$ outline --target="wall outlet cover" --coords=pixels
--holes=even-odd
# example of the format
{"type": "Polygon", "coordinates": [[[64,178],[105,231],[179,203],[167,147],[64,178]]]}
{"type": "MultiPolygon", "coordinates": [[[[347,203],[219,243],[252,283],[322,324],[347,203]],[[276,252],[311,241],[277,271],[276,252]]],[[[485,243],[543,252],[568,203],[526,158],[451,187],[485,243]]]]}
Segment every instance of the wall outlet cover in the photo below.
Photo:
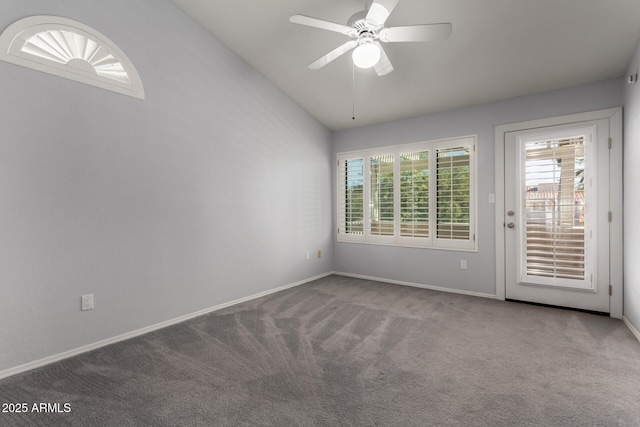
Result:
{"type": "Polygon", "coordinates": [[[88,295],[83,295],[81,298],[81,310],[84,311],[93,309],[93,304],[94,306],[93,299],[93,294],[86,294],[88,295]]]}

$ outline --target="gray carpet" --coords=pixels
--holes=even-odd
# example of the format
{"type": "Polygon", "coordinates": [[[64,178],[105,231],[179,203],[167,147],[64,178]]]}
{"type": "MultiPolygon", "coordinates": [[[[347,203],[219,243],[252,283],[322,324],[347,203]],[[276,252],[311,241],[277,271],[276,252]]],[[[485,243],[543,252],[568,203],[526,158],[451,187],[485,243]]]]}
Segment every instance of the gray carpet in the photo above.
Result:
{"type": "Polygon", "coordinates": [[[70,404],[71,413],[0,414],[0,426],[149,426],[288,425],[421,426],[640,426],[640,344],[621,321],[591,314],[464,296],[335,276],[329,277],[200,317],[196,319],[0,381],[0,402],[57,402],[70,404]]]}

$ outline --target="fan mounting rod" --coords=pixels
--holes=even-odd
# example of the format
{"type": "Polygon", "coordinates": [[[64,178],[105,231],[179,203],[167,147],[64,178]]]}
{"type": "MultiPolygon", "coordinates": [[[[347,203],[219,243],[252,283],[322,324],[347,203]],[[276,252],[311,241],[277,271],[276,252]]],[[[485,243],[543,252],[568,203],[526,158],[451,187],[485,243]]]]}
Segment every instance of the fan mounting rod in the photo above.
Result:
{"type": "Polygon", "coordinates": [[[366,20],[367,11],[360,11],[353,15],[348,21],[347,25],[355,29],[354,33],[356,33],[351,37],[357,38],[364,33],[370,33],[373,37],[377,39],[377,33],[384,27],[381,25],[376,25],[366,20]]]}

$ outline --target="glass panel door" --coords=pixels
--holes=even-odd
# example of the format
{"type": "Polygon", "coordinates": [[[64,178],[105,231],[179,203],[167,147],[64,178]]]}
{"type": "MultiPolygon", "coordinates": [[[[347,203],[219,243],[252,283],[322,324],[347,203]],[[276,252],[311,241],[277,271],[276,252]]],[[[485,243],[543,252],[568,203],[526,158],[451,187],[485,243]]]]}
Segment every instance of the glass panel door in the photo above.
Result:
{"type": "Polygon", "coordinates": [[[607,119],[505,133],[505,210],[504,215],[505,237],[505,295],[507,299],[532,302],[604,312],[609,312],[609,226],[608,221],[609,199],[607,192],[609,185],[609,152],[608,148],[609,126],[607,119]]]}

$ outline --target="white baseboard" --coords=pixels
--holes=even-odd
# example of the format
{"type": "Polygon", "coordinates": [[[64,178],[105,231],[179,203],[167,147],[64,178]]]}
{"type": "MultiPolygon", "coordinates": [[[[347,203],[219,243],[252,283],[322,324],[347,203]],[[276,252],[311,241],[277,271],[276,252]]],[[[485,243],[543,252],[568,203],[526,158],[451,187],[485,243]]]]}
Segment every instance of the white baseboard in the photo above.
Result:
{"type": "Polygon", "coordinates": [[[129,332],[110,338],[44,358],[8,369],[0,371],[0,379],[6,378],[21,373],[53,363],[115,343],[132,338],[189,320],[193,318],[213,312],[241,303],[269,295],[284,290],[298,286],[333,274],[333,272],[328,272],[296,282],[258,293],[198,311],[129,332]]]}
{"type": "Polygon", "coordinates": [[[342,276],[374,281],[394,284],[438,291],[487,298],[492,299],[496,299],[496,295],[482,293],[442,287],[424,284],[395,280],[363,275],[334,271],[333,274],[342,276]]]}
{"type": "Polygon", "coordinates": [[[622,319],[623,321],[639,342],[640,340],[640,331],[638,331],[635,327],[628,319],[626,316],[623,316],[622,319]]]}

